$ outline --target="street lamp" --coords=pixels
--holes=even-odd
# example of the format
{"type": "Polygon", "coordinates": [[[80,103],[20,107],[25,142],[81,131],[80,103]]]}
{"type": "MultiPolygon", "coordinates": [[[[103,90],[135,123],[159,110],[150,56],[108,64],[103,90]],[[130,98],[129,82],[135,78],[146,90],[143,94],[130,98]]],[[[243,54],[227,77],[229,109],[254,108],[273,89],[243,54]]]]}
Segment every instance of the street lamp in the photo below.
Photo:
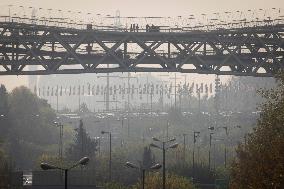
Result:
{"type": "Polygon", "coordinates": [[[140,166],[138,166],[130,162],[126,162],[126,167],[140,170],[142,173],[142,189],[144,189],[145,185],[145,171],[156,170],[160,169],[162,166],[163,165],[157,164],[156,164],[152,166],[149,168],[147,168],[140,164],[140,166]]]}
{"type": "Polygon", "coordinates": [[[89,159],[88,157],[84,157],[82,158],[76,163],[70,167],[68,168],[64,168],[48,164],[49,163],[41,163],[40,167],[44,170],[48,170],[53,169],[63,170],[65,174],[65,189],[67,189],[67,183],[68,171],[80,165],[87,165],[88,161],[89,163],[89,159]]]}
{"type": "Polygon", "coordinates": [[[112,142],[112,137],[111,132],[101,131],[101,134],[109,134],[109,179],[111,182],[112,174],[112,144],[111,140],[112,142]]]}
{"type": "Polygon", "coordinates": [[[173,138],[169,140],[163,141],[162,141],[157,138],[153,137],[152,139],[157,142],[160,142],[161,144],[161,146],[157,145],[153,143],[150,144],[150,147],[158,148],[158,149],[162,150],[163,154],[163,167],[162,165],[163,169],[163,189],[167,188],[165,186],[166,181],[165,164],[165,154],[166,150],[171,149],[173,149],[177,147],[178,145],[178,143],[175,143],[168,146],[166,145],[168,144],[175,141],[177,139],[173,138]]]}

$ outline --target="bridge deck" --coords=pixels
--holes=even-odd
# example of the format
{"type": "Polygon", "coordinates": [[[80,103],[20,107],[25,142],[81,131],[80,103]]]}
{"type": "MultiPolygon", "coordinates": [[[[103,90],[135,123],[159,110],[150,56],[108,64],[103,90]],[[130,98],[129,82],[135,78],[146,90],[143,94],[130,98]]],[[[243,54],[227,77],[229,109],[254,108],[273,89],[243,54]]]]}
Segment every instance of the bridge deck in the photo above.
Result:
{"type": "Polygon", "coordinates": [[[227,75],[266,76],[270,77],[283,68],[284,60],[284,25],[266,26],[258,27],[223,29],[208,31],[159,32],[141,32],[109,31],[96,30],[91,28],[81,29],[68,28],[49,26],[7,22],[0,22],[0,75],[35,75],[58,74],[97,73],[124,72],[174,72],[227,75]]]}

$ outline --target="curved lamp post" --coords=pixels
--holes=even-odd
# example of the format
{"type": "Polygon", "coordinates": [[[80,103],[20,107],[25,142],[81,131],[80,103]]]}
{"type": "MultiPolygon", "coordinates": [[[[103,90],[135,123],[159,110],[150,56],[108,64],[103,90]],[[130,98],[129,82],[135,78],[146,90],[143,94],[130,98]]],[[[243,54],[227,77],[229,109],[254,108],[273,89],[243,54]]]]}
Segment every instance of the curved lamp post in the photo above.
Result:
{"type": "Polygon", "coordinates": [[[142,173],[142,189],[144,189],[145,185],[145,171],[148,170],[157,170],[161,168],[163,166],[159,164],[156,164],[150,167],[151,168],[146,168],[142,166],[143,165],[138,166],[130,162],[126,162],[125,166],[129,168],[137,169],[141,171],[142,173]]]}
{"type": "Polygon", "coordinates": [[[41,163],[40,167],[44,170],[56,169],[64,171],[65,175],[65,189],[67,189],[67,183],[68,171],[80,165],[87,165],[89,161],[89,158],[88,157],[84,157],[82,158],[76,163],[70,167],[68,168],[64,168],[48,164],[49,163],[41,163]]]}
{"type": "Polygon", "coordinates": [[[163,154],[163,167],[162,165],[163,169],[163,189],[165,189],[166,178],[165,167],[165,152],[169,149],[173,149],[178,147],[178,143],[170,144],[172,145],[166,145],[168,144],[175,141],[177,139],[173,138],[166,141],[162,141],[157,138],[153,137],[152,139],[157,142],[161,143],[161,146],[151,143],[150,146],[150,147],[154,147],[159,149],[162,150],[163,154]]]}

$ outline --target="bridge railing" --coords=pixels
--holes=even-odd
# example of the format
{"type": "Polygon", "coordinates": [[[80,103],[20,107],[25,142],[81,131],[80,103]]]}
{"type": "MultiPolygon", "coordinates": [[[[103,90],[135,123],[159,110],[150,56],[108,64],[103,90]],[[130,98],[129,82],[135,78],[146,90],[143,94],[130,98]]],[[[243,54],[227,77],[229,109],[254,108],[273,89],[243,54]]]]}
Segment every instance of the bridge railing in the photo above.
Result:
{"type": "Polygon", "coordinates": [[[0,16],[0,22],[9,23],[17,23],[22,24],[35,25],[49,27],[58,27],[68,29],[86,30],[88,25],[92,25],[93,30],[105,31],[126,32],[154,32],[177,33],[182,32],[205,31],[211,31],[231,29],[248,28],[266,26],[272,26],[284,24],[284,18],[271,19],[260,21],[248,21],[244,20],[227,23],[217,24],[202,25],[190,26],[177,26],[173,27],[160,25],[161,26],[155,26],[156,29],[151,31],[146,29],[146,25],[144,28],[143,26],[138,29],[130,30],[130,28],[124,27],[118,27],[105,25],[88,24],[81,21],[77,23],[75,22],[70,22],[64,19],[55,18],[43,19],[45,18],[38,19],[34,19],[18,17],[0,16]]]}

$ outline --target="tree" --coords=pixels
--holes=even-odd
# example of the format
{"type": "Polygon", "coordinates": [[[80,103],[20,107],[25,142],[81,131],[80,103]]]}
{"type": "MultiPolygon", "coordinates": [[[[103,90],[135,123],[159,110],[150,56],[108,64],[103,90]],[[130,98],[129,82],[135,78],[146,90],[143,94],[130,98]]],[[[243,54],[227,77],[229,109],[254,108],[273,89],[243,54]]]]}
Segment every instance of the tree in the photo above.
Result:
{"type": "Polygon", "coordinates": [[[76,111],[78,111],[80,113],[89,113],[90,111],[88,108],[86,103],[84,101],[81,105],[80,103],[80,109],[76,111]]]}
{"type": "Polygon", "coordinates": [[[109,182],[111,183],[106,183],[104,187],[106,189],[127,189],[127,187],[122,185],[121,183],[113,182],[109,182]]]}
{"type": "Polygon", "coordinates": [[[8,94],[5,86],[4,85],[0,85],[0,115],[7,115],[8,105],[8,94]]]}
{"type": "Polygon", "coordinates": [[[1,125],[0,129],[0,133],[2,133],[2,137],[5,137],[7,132],[8,126],[9,128],[8,113],[9,109],[8,104],[8,94],[6,89],[4,85],[0,85],[0,125],[1,125]]]}
{"type": "Polygon", "coordinates": [[[33,143],[42,144],[53,144],[53,142],[57,142],[56,130],[52,121],[55,120],[56,116],[55,112],[51,108],[47,101],[40,99],[35,95],[26,87],[18,87],[13,90],[9,96],[9,117],[11,120],[11,127],[9,132],[12,138],[16,138],[20,141],[22,140],[33,143]]]}
{"type": "Polygon", "coordinates": [[[212,171],[214,170],[209,171],[208,169],[208,165],[196,164],[194,168],[194,170],[191,164],[187,162],[185,163],[181,161],[176,163],[170,167],[169,168],[169,172],[172,173],[188,178],[193,178],[194,176],[194,181],[198,183],[214,183],[215,178],[216,179],[218,172],[212,171]]]}
{"type": "Polygon", "coordinates": [[[148,169],[149,168],[155,163],[155,157],[152,152],[150,147],[144,147],[143,157],[142,161],[143,163],[143,167],[148,169]]]}
{"type": "Polygon", "coordinates": [[[245,143],[240,145],[237,150],[237,156],[232,166],[231,181],[231,189],[241,189],[250,188],[254,189],[271,188],[277,189],[284,188],[284,129],[283,125],[284,121],[284,75],[282,74],[277,77],[277,87],[273,89],[265,91],[262,91],[262,96],[266,98],[266,102],[260,108],[262,112],[255,128],[252,133],[247,136],[245,143]]]}
{"type": "MultiPolygon", "coordinates": [[[[6,94],[8,99],[7,116],[7,121],[5,126],[6,132],[5,145],[10,149],[6,151],[11,157],[11,161],[15,164],[15,168],[30,169],[35,163],[37,158],[41,153],[49,151],[51,148],[50,146],[57,143],[57,129],[53,125],[53,120],[55,120],[56,115],[49,105],[48,106],[47,101],[40,99],[35,95],[26,87],[19,87],[14,89],[11,93],[7,94],[2,92],[1,95],[6,94]]],[[[4,133],[0,133],[0,136],[3,137],[4,133]]],[[[5,91],[2,86],[2,91],[5,91]]]]}
{"type": "MultiPolygon", "coordinates": [[[[166,180],[166,188],[169,189],[193,189],[195,188],[191,181],[187,179],[184,177],[178,176],[174,174],[168,174],[166,180]]],[[[145,188],[150,189],[161,189],[162,187],[162,178],[160,174],[156,173],[149,173],[151,174],[147,174],[145,180],[145,188]]],[[[140,182],[134,186],[133,185],[133,189],[140,189],[141,187],[141,182],[140,182]]]]}
{"type": "Polygon", "coordinates": [[[2,143],[0,140],[0,187],[7,187],[8,185],[8,181],[9,181],[8,177],[9,169],[7,158],[7,156],[5,152],[2,147],[2,143]]]}
{"type": "Polygon", "coordinates": [[[70,146],[67,150],[67,156],[70,160],[74,160],[75,161],[83,157],[83,156],[94,157],[95,153],[97,150],[97,140],[93,139],[90,138],[83,126],[83,122],[84,121],[80,120],[79,128],[75,129],[76,132],[75,137],[74,143],[70,145],[70,146]]]}

